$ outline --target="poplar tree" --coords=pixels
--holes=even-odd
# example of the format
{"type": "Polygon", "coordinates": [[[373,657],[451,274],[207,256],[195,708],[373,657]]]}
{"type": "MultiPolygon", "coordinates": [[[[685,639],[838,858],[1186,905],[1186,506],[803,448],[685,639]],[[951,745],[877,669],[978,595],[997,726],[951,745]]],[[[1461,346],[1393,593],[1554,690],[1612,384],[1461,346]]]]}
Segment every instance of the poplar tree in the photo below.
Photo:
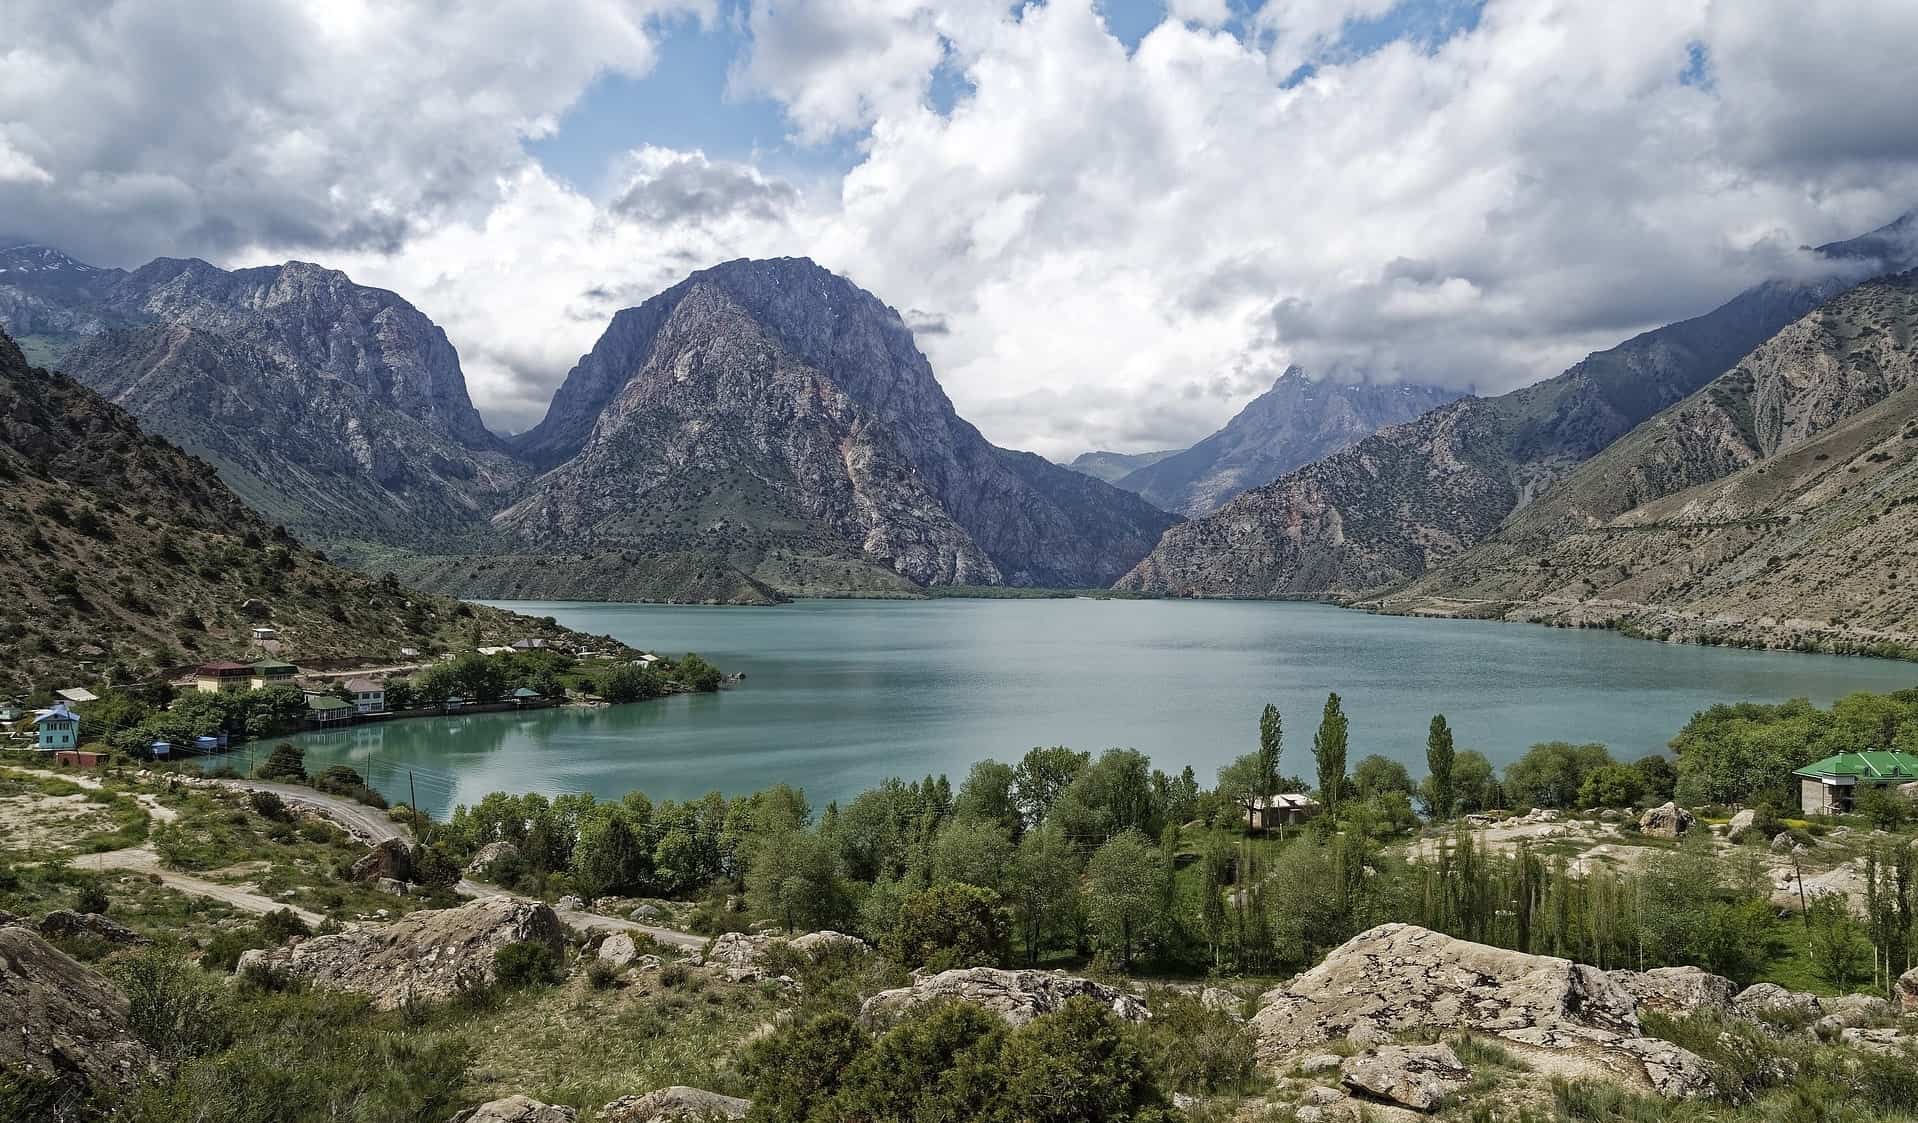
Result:
{"type": "Polygon", "coordinates": [[[1440,714],[1432,718],[1428,734],[1427,753],[1430,789],[1430,805],[1427,810],[1434,820],[1443,821],[1451,818],[1455,802],[1453,767],[1456,758],[1453,736],[1444,716],[1440,714]]]}
{"type": "Polygon", "coordinates": [[[1259,746],[1257,780],[1260,790],[1255,794],[1268,797],[1276,793],[1279,783],[1283,731],[1281,714],[1275,705],[1267,703],[1259,720],[1260,748],[1259,746]]]}
{"type": "Polygon", "coordinates": [[[1342,710],[1340,696],[1334,692],[1329,694],[1324,709],[1321,724],[1314,738],[1314,750],[1321,798],[1328,816],[1335,816],[1345,779],[1348,742],[1348,721],[1342,710]]]}

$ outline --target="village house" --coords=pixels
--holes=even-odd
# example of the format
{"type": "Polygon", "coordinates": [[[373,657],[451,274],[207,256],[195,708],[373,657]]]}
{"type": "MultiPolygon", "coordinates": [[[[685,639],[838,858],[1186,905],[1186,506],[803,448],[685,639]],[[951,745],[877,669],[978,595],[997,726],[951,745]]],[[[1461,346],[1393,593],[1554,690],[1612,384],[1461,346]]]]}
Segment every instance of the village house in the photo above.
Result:
{"type": "Polygon", "coordinates": [[[252,664],[248,681],[252,689],[258,690],[276,686],[292,686],[299,670],[292,664],[274,660],[267,660],[252,664]]]}
{"type": "Polygon", "coordinates": [[[1308,796],[1296,792],[1251,798],[1240,803],[1246,814],[1246,827],[1252,831],[1262,831],[1301,824],[1317,816],[1321,810],[1321,804],[1308,796]]]}
{"type": "Polygon", "coordinates": [[[1853,811],[1860,791],[1876,788],[1895,788],[1918,780],[1918,756],[1895,750],[1869,750],[1836,754],[1793,771],[1800,782],[1801,807],[1806,814],[1841,814],[1853,811]]]}
{"type": "Polygon", "coordinates": [[[195,688],[202,693],[242,692],[249,689],[253,669],[250,665],[234,662],[216,661],[203,664],[194,671],[195,688]]]}
{"type": "Polygon", "coordinates": [[[350,722],[356,714],[354,705],[329,694],[313,694],[307,696],[307,718],[316,726],[327,727],[350,722]]]}
{"type": "Polygon", "coordinates": [[[63,700],[46,709],[37,711],[34,718],[36,734],[36,748],[42,751],[56,751],[72,749],[78,744],[80,719],[63,700]]]}
{"type": "Polygon", "coordinates": [[[269,626],[258,626],[251,630],[252,638],[257,642],[276,640],[278,637],[276,628],[269,626]]]}
{"type": "Polygon", "coordinates": [[[372,679],[359,678],[348,680],[345,684],[346,690],[353,695],[353,702],[356,712],[363,715],[381,713],[386,710],[385,692],[383,683],[372,679]]]}
{"type": "Polygon", "coordinates": [[[75,687],[55,691],[57,696],[75,705],[91,702],[98,700],[98,695],[84,687],[75,687]]]}

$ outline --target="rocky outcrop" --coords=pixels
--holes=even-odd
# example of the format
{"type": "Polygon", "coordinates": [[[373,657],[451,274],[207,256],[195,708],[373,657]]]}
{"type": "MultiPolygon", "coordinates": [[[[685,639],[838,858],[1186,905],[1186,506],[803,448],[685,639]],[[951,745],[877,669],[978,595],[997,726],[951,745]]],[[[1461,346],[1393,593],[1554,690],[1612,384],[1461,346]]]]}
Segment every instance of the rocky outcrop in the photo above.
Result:
{"type": "Polygon", "coordinates": [[[514,843],[507,841],[495,841],[484,845],[477,850],[465,868],[465,874],[469,877],[480,880],[492,880],[497,867],[519,861],[519,849],[514,843]]]}
{"type": "Polygon", "coordinates": [[[529,494],[494,520],[518,542],[534,550],[626,550],[643,556],[698,552],[789,593],[827,579],[875,584],[874,570],[925,584],[969,583],[1078,586],[1109,583],[1149,549],[1173,518],[1128,493],[1027,454],[995,448],[956,414],[900,316],[870,294],[805,259],[731,262],[701,271],[638,307],[622,310],[557,392],[546,418],[514,445],[543,474],[529,494]]]}
{"type": "Polygon", "coordinates": [[[1918,966],[1900,974],[1894,985],[1895,996],[1900,1010],[1907,1014],[1918,1013],[1918,966]]]}
{"type": "MultiPolygon", "coordinates": [[[[1351,446],[1380,429],[1410,421],[1462,395],[1458,392],[1435,387],[1398,383],[1354,383],[1333,378],[1315,379],[1295,366],[1284,372],[1268,390],[1253,400],[1217,432],[1185,450],[1168,455],[1158,454],[1112,482],[1138,494],[1164,509],[1195,518],[1209,514],[1239,494],[1351,446]]],[[[1074,470],[1088,471],[1075,461],[1074,470]]]]}
{"type": "Polygon", "coordinates": [[[408,843],[399,839],[386,839],[369,849],[368,853],[356,861],[351,869],[352,879],[359,881],[376,881],[388,879],[403,883],[413,880],[414,874],[412,850],[408,843]]]}
{"type": "MultiPolygon", "coordinates": [[[[1492,537],[1513,513],[1525,508],[1578,467],[1654,415],[1690,396],[1778,332],[1867,275],[1910,268],[1912,215],[1870,236],[1819,248],[1833,264],[1829,277],[1812,281],[1776,281],[1758,285],[1704,316],[1660,328],[1588,357],[1562,374],[1495,398],[1469,398],[1440,407],[1404,425],[1388,427],[1352,446],[1242,495],[1207,517],[1170,529],[1158,547],[1119,583],[1123,588],[1185,596],[1270,596],[1356,592],[1406,583],[1492,537]]],[[[1445,597],[1478,597],[1471,580],[1454,579],[1440,587],[1407,589],[1402,611],[1419,611],[1445,597]]],[[[1527,566],[1491,557],[1460,574],[1481,573],[1498,586],[1539,577],[1537,557],[1527,566]]],[[[1585,544],[1587,561],[1566,561],[1602,579],[1605,566],[1595,542],[1585,544]]]]}
{"type": "Polygon", "coordinates": [[[1681,1015],[1697,1012],[1731,1013],[1737,986],[1733,981],[1692,966],[1654,968],[1646,971],[1615,970],[1608,973],[1608,977],[1633,997],[1640,1011],[1652,1010],[1681,1015]]]}
{"type": "Polygon", "coordinates": [[[1150,1016],[1143,999],[1084,978],[1046,971],[973,968],[950,970],[919,979],[907,987],[882,991],[866,999],[860,1010],[861,1019],[870,1022],[887,1018],[926,1002],[941,1000],[961,1001],[981,1006],[1016,1027],[1062,1007],[1071,997],[1088,997],[1126,1021],[1144,1021],[1150,1016]]]}
{"type": "Polygon", "coordinates": [[[1515,1044],[1542,1049],[1604,1052],[1637,1069],[1651,1088],[1674,1099],[1700,1094],[1712,1084],[1704,1062],[1687,1052],[1643,1035],[1633,994],[1603,971],[1554,957],[1530,955],[1460,940],[1414,926],[1388,923],[1354,937],[1315,967],[1262,996],[1260,1010],[1249,1022],[1257,1037],[1259,1057],[1268,1065],[1281,1068],[1328,1042],[1345,1039],[1372,1046],[1412,1030],[1463,1029],[1496,1035],[1515,1044]]]}
{"type": "Polygon", "coordinates": [[[1732,1000],[1733,1010],[1744,1017],[1767,1022],[1801,1023],[1808,1026],[1825,1015],[1825,1007],[1818,996],[1805,992],[1794,992],[1774,983],[1765,982],[1752,985],[1735,995],[1732,1000]]]}
{"type": "Polygon", "coordinates": [[[642,958],[634,937],[625,933],[614,933],[601,942],[594,955],[599,961],[615,968],[624,968],[637,962],[642,958]]]}
{"type": "Polygon", "coordinates": [[[145,944],[151,942],[132,929],[103,915],[66,910],[54,910],[46,914],[38,924],[41,935],[51,938],[91,937],[115,944],[145,944]]]}
{"type": "Polygon", "coordinates": [[[6,1009],[6,1029],[0,1033],[0,1071],[18,1067],[55,1081],[77,1081],[100,1094],[122,1093],[155,1071],[155,1058],[128,1030],[128,1001],[111,985],[22,925],[0,925],[0,1008],[6,1009]]]}
{"type": "Polygon", "coordinates": [[[1680,807],[1674,802],[1669,801],[1663,805],[1646,810],[1639,818],[1639,826],[1642,833],[1653,837],[1678,838],[1690,830],[1695,822],[1695,817],[1688,811],[1680,807]]]}
{"type": "Polygon", "coordinates": [[[1421,1112],[1429,1112],[1439,1107],[1445,1097],[1470,1085],[1471,1074],[1447,1044],[1421,1046],[1377,1046],[1345,1059],[1340,1067],[1341,1081],[1346,1088],[1421,1112]]]}
{"type": "Polygon", "coordinates": [[[716,1121],[744,1119],[753,1101],[683,1086],[671,1086],[639,1096],[623,1097],[603,1106],[600,1117],[606,1123],[712,1123],[716,1121]]]}
{"type": "Polygon", "coordinates": [[[578,1112],[573,1108],[546,1104],[523,1095],[513,1095],[455,1115],[450,1123],[576,1123],[578,1112]]]}
{"type": "Polygon", "coordinates": [[[368,995],[377,1009],[392,1010],[413,1002],[437,1002],[494,981],[494,957],[501,948],[520,941],[545,942],[558,956],[564,948],[564,931],[553,910],[545,905],[504,897],[486,897],[457,908],[414,912],[391,924],[310,938],[276,948],[247,951],[238,962],[240,972],[266,968],[308,980],[316,985],[368,995]]]}
{"type": "Polygon", "coordinates": [[[1744,809],[1732,816],[1727,825],[1726,834],[1727,841],[1734,843],[1741,843],[1750,831],[1754,829],[1756,822],[1756,811],[1752,809],[1744,809]]]}
{"type": "Polygon", "coordinates": [[[812,956],[828,952],[845,951],[864,953],[872,951],[870,945],[860,938],[831,930],[823,930],[795,937],[788,944],[793,951],[812,956]]]}

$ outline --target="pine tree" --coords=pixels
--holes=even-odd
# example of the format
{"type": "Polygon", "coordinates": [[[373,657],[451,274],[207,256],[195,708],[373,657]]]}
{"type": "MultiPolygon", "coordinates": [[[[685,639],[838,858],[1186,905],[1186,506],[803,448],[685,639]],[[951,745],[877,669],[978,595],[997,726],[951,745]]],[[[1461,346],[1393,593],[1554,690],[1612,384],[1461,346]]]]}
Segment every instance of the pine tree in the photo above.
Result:
{"type": "Polygon", "coordinates": [[[1321,799],[1328,817],[1335,817],[1345,780],[1348,742],[1348,721],[1342,711],[1340,696],[1335,692],[1329,694],[1324,708],[1321,725],[1314,738],[1314,749],[1321,799]]]}

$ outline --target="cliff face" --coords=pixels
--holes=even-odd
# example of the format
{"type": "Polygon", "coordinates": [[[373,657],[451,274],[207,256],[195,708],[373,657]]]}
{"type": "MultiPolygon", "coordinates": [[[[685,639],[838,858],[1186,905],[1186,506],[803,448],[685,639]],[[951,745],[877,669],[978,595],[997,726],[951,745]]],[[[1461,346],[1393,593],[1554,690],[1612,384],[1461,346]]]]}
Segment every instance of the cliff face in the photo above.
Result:
{"type": "Polygon", "coordinates": [[[1913,504],[1918,501],[1918,273],[1904,273],[1853,288],[1795,322],[1696,393],[1655,416],[1595,457],[1480,545],[1376,601],[1387,610],[1626,624],[1644,630],[1698,637],[1728,631],[1761,642],[1848,631],[1852,642],[1918,638],[1918,603],[1899,574],[1913,559],[1913,504]]]}
{"type": "Polygon", "coordinates": [[[1187,596],[1323,595],[1372,589],[1413,578],[1485,539],[1513,514],[1643,421],[1691,394],[1771,336],[1883,264],[1879,252],[1908,252],[1909,216],[1877,233],[1822,249],[1834,266],[1830,278],[1807,282],[1770,282],[1751,289],[1704,316],[1670,325],[1593,355],[1556,377],[1493,399],[1469,398],[1446,405],[1408,424],[1387,428],[1346,449],[1232,500],[1214,514],[1170,530],[1157,548],[1119,582],[1120,587],[1187,596]]]}
{"type": "Polygon", "coordinates": [[[1407,422],[1461,395],[1441,388],[1402,384],[1343,384],[1330,380],[1315,380],[1293,367],[1216,433],[1185,450],[1145,464],[1114,482],[1163,508],[1196,518],[1213,512],[1235,496],[1352,445],[1382,428],[1407,422]]]}
{"type": "Polygon", "coordinates": [[[785,569],[847,560],[926,583],[1105,584],[1142,556],[1172,519],[1138,498],[1032,456],[995,448],[957,415],[899,316],[876,298],[808,260],[735,261],[698,273],[639,307],[622,311],[557,393],[547,419],[513,444],[518,454],[547,471],[521,500],[494,521],[516,541],[527,545],[630,549],[650,554],[692,551],[718,555],[782,589],[785,569]]]}

